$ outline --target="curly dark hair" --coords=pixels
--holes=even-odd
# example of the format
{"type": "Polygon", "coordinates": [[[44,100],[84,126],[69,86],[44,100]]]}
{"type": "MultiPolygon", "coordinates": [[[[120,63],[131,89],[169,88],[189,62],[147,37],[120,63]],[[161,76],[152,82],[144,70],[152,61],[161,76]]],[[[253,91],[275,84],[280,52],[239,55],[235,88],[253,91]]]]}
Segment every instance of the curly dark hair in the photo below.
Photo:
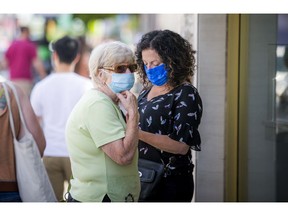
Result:
{"type": "Polygon", "coordinates": [[[195,55],[196,51],[192,49],[192,45],[185,39],[178,34],[172,31],[168,30],[154,30],[143,35],[136,47],[135,56],[136,54],[136,61],[139,67],[138,73],[142,83],[146,88],[150,83],[145,72],[144,65],[142,58],[142,51],[146,49],[151,49],[156,51],[162,60],[169,75],[168,81],[168,85],[175,87],[185,82],[191,83],[191,79],[194,73],[196,67],[195,62],[195,55]]]}

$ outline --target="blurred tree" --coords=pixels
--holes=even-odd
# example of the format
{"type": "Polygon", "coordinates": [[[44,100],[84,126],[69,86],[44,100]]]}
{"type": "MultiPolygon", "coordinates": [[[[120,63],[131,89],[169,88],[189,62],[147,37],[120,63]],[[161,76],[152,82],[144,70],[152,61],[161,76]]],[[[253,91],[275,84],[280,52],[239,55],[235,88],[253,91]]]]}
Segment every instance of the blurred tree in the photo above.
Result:
{"type": "Polygon", "coordinates": [[[78,18],[82,20],[85,24],[86,26],[87,24],[90,20],[101,19],[111,18],[117,16],[117,14],[73,14],[73,18],[78,18]]]}

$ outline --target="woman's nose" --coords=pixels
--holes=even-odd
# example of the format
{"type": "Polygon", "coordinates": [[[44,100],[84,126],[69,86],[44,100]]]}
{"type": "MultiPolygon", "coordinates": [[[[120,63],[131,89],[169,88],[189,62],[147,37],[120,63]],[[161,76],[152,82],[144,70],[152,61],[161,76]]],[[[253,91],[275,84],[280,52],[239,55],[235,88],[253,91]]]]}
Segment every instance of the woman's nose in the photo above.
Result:
{"type": "Polygon", "coordinates": [[[129,68],[128,66],[125,72],[126,73],[132,73],[130,69],[129,68]]]}
{"type": "Polygon", "coordinates": [[[152,64],[148,64],[146,65],[147,69],[149,69],[153,68],[152,64]]]}

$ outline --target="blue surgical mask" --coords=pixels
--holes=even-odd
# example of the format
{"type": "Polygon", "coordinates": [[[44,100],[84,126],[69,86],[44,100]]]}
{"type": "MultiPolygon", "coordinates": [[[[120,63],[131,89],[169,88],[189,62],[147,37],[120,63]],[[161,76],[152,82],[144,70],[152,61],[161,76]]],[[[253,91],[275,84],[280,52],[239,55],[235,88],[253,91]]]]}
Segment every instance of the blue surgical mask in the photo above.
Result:
{"type": "Polygon", "coordinates": [[[123,74],[116,73],[112,73],[112,79],[110,84],[107,84],[114,93],[119,93],[126,90],[130,90],[133,86],[135,81],[135,78],[133,73],[121,73],[123,74]]]}
{"type": "Polygon", "coordinates": [[[168,82],[168,73],[166,69],[164,64],[162,64],[160,65],[150,69],[147,69],[146,65],[144,65],[145,70],[147,77],[152,84],[157,86],[161,86],[168,82]]]}

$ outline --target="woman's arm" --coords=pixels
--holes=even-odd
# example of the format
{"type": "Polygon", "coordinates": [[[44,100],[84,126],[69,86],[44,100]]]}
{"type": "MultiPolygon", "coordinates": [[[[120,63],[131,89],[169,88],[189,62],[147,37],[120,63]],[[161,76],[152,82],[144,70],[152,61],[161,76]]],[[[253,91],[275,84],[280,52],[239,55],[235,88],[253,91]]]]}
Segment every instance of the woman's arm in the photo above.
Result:
{"type": "Polygon", "coordinates": [[[163,135],[155,134],[139,130],[139,140],[143,141],[143,142],[147,143],[152,146],[164,151],[175,154],[179,154],[183,155],[187,154],[188,151],[190,147],[187,144],[176,141],[172,139],[168,136],[167,135],[163,135]]]}
{"type": "Polygon", "coordinates": [[[131,92],[125,91],[124,93],[117,95],[120,101],[127,112],[126,117],[126,121],[127,125],[126,127],[125,138],[121,139],[108,143],[102,147],[102,150],[113,160],[117,163],[121,165],[127,165],[131,163],[133,159],[138,146],[138,125],[139,117],[137,105],[137,100],[135,96],[131,92]]]}
{"type": "Polygon", "coordinates": [[[175,109],[173,112],[173,130],[169,136],[165,135],[155,134],[139,130],[139,139],[148,144],[164,151],[176,154],[180,154],[184,155],[188,152],[190,147],[200,150],[200,145],[201,141],[198,129],[200,122],[202,114],[202,102],[200,96],[197,91],[193,86],[189,85],[184,85],[173,94],[178,95],[173,101],[175,109]],[[183,140],[183,142],[177,141],[175,140],[183,140]]]}
{"type": "MultiPolygon", "coordinates": [[[[23,93],[23,92],[19,87],[15,86],[20,102],[22,109],[23,114],[28,130],[30,131],[34,138],[37,144],[41,157],[43,156],[44,151],[46,147],[46,142],[43,131],[33,110],[29,100],[28,96],[23,93]]],[[[24,130],[21,125],[20,134],[20,139],[24,134],[24,130]]]]}

